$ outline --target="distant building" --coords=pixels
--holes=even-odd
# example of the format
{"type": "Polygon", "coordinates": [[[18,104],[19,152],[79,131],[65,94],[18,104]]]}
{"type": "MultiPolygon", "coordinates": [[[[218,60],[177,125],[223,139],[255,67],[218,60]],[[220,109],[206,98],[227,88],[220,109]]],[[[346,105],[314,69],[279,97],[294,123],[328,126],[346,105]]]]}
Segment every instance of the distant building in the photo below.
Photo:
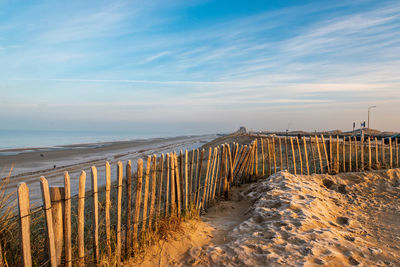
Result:
{"type": "Polygon", "coordinates": [[[242,126],[241,126],[237,132],[236,130],[236,133],[243,134],[247,133],[247,131],[246,127],[242,126]]]}

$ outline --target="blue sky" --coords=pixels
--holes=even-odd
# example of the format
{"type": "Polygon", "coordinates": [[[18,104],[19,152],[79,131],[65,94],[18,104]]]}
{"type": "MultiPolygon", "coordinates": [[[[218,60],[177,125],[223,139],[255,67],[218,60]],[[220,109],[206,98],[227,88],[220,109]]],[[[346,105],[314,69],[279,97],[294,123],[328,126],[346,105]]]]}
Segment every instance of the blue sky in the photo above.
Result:
{"type": "Polygon", "coordinates": [[[176,131],[183,134],[231,131],[243,125],[253,129],[285,130],[285,128],[310,130],[321,129],[351,129],[352,123],[367,120],[367,106],[376,105],[371,117],[371,127],[383,130],[400,130],[400,1],[6,1],[0,0],[0,90],[2,102],[0,109],[0,129],[107,130],[176,131]]]}

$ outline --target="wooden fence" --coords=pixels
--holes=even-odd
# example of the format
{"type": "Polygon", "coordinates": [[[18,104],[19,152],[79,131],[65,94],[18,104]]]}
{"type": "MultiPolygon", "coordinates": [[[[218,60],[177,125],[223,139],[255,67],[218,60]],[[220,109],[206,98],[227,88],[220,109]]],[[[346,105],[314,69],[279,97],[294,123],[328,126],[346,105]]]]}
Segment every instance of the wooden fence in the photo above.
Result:
{"type": "Polygon", "coordinates": [[[232,143],[210,148],[156,156],[148,156],[145,163],[139,158],[136,173],[132,169],[132,164],[129,160],[124,166],[122,162],[117,163],[116,183],[111,182],[110,163],[105,163],[105,188],[98,188],[98,178],[96,166],[91,168],[91,190],[85,193],[86,173],[82,171],[79,178],[79,192],[77,196],[71,196],[70,178],[67,171],[64,175],[64,187],[50,187],[45,177],[40,178],[43,206],[39,211],[43,213],[45,247],[40,248],[45,252],[40,259],[34,258],[31,248],[32,243],[39,240],[32,240],[31,219],[33,215],[29,205],[29,189],[25,183],[18,184],[18,205],[20,228],[21,266],[32,266],[33,262],[40,265],[63,266],[105,265],[114,264],[120,266],[122,261],[131,258],[143,245],[148,235],[157,232],[162,222],[171,218],[180,218],[194,212],[199,213],[205,210],[217,199],[229,197],[230,187],[271,175],[281,170],[287,170],[294,174],[333,173],[371,169],[399,167],[399,148],[397,140],[393,143],[390,139],[387,145],[383,140],[374,139],[364,142],[353,138],[325,137],[323,135],[305,138],[255,136],[253,141],[248,144],[232,143]]]}

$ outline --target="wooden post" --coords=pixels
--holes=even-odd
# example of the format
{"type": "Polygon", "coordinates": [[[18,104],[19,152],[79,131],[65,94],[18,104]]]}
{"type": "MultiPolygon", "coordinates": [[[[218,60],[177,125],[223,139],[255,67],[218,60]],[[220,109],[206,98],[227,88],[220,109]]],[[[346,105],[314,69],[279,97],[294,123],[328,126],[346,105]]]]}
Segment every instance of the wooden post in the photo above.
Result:
{"type": "Polygon", "coordinates": [[[385,156],[385,142],[384,138],[381,139],[382,145],[382,167],[386,168],[385,167],[386,163],[385,156]]]}
{"type": "Polygon", "coordinates": [[[208,204],[211,200],[213,186],[214,180],[214,173],[216,166],[217,155],[218,149],[217,147],[214,147],[213,152],[214,152],[213,154],[211,166],[211,171],[209,177],[210,175],[209,182],[209,187],[207,191],[206,200],[206,206],[208,206],[208,204]]]}
{"type": "Polygon", "coordinates": [[[234,178],[233,175],[233,162],[231,154],[230,145],[228,144],[226,144],[227,150],[227,156],[229,161],[229,165],[227,165],[229,168],[229,182],[232,183],[233,183],[234,178]]]}
{"type": "Polygon", "coordinates": [[[71,196],[70,181],[70,177],[67,171],[65,171],[64,174],[64,256],[65,266],[68,267],[72,267],[72,246],[71,235],[72,231],[71,230],[71,196]]]}
{"type": "Polygon", "coordinates": [[[132,167],[131,162],[132,161],[128,160],[126,166],[126,175],[125,173],[126,181],[126,216],[125,220],[126,225],[125,238],[125,257],[127,260],[130,256],[131,252],[131,246],[132,242],[131,237],[132,236],[131,231],[131,206],[132,200],[131,202],[132,182],[132,167]]]}
{"type": "Polygon", "coordinates": [[[51,203],[52,219],[54,235],[55,248],[56,252],[56,258],[57,266],[61,264],[62,257],[63,251],[64,240],[63,219],[63,210],[64,188],[60,187],[50,187],[50,195],[51,203]]]}
{"type": "Polygon", "coordinates": [[[156,179],[157,165],[156,167],[157,156],[155,155],[153,155],[152,160],[152,166],[151,171],[152,175],[151,182],[151,200],[149,216],[149,229],[150,231],[153,230],[152,226],[152,222],[154,218],[155,201],[156,193],[156,179]]]}
{"type": "Polygon", "coordinates": [[[271,146],[268,138],[267,140],[267,144],[268,156],[268,176],[271,176],[272,172],[272,167],[271,152],[271,146]]]}
{"type": "Polygon", "coordinates": [[[359,170],[358,165],[358,148],[357,139],[358,138],[354,137],[354,141],[355,155],[355,166],[357,172],[359,170]]]}
{"type": "MultiPolygon", "coordinates": [[[[332,172],[334,167],[334,169],[335,169],[338,174],[340,171],[340,140],[338,134],[336,137],[336,157],[335,164],[333,164],[333,162],[332,163],[332,165],[334,165],[332,168],[332,172]]],[[[346,137],[343,137],[343,141],[345,138],[346,137]]],[[[332,160],[333,161],[333,158],[332,160]]],[[[343,163],[344,165],[344,162],[343,163]]]]}
{"type": "Polygon", "coordinates": [[[146,231],[147,227],[148,210],[149,186],[150,175],[151,161],[152,156],[148,156],[146,168],[145,177],[145,188],[143,202],[142,229],[141,229],[142,234],[146,231]]]}
{"type": "Polygon", "coordinates": [[[293,138],[291,137],[290,136],[290,140],[292,152],[293,165],[294,175],[298,174],[297,173],[296,167],[295,150],[294,152],[293,138]]]}
{"type": "Polygon", "coordinates": [[[398,138],[396,138],[396,166],[398,169],[399,165],[399,151],[398,138]]]}
{"type": "Polygon", "coordinates": [[[265,162],[264,147],[263,139],[261,137],[260,139],[261,154],[262,158],[262,174],[264,177],[265,173],[265,162]]]}
{"type": "Polygon", "coordinates": [[[168,152],[166,155],[166,191],[165,198],[166,196],[165,203],[165,215],[166,217],[169,213],[169,204],[170,200],[169,196],[170,192],[170,157],[168,152]]]}
{"type": "Polygon", "coordinates": [[[180,182],[181,178],[179,174],[179,172],[177,156],[178,155],[174,154],[175,166],[175,174],[176,180],[175,178],[176,184],[176,189],[177,207],[177,214],[179,218],[181,214],[181,205],[182,201],[181,192],[180,182]]]}
{"type": "MultiPolygon", "coordinates": [[[[235,178],[236,177],[238,176],[240,172],[243,167],[245,158],[247,154],[247,152],[248,146],[246,145],[242,147],[239,160],[237,162],[236,168],[234,174],[235,178]]],[[[221,165],[222,163],[222,157],[221,159],[221,165]]],[[[238,180],[237,182],[239,182],[238,180]]]]}
{"type": "MultiPolygon", "coordinates": [[[[142,193],[142,187],[143,167],[143,160],[139,159],[137,163],[137,176],[136,187],[135,202],[135,206],[133,224],[133,239],[135,243],[135,247],[139,246],[138,245],[138,230],[140,214],[141,199],[142,193]]],[[[167,156],[168,158],[168,153],[167,156]]]]}
{"type": "Polygon", "coordinates": [[[219,146],[217,149],[217,150],[216,168],[215,179],[213,187],[213,192],[212,199],[215,199],[216,192],[217,188],[216,185],[217,185],[219,180],[218,179],[219,170],[220,162],[220,150],[221,150],[219,146]]]}
{"type": "Polygon", "coordinates": [[[321,154],[321,153],[318,140],[319,139],[318,136],[315,136],[316,143],[318,155],[320,164],[320,173],[322,174],[324,170],[323,167],[322,159],[321,154]]]}
{"type": "Polygon", "coordinates": [[[31,267],[32,265],[31,247],[30,238],[31,234],[30,229],[30,212],[29,193],[29,189],[25,183],[18,183],[18,205],[20,228],[20,245],[21,249],[22,263],[24,267],[31,267]]]}
{"type": "Polygon", "coordinates": [[[280,171],[282,171],[284,169],[283,164],[283,159],[282,150],[282,146],[281,137],[277,138],[279,139],[279,146],[280,162],[280,171]]]}
{"type": "Polygon", "coordinates": [[[375,161],[378,168],[379,165],[379,151],[378,140],[376,136],[375,139],[375,161]]]}
{"type": "Polygon", "coordinates": [[[194,166],[194,160],[195,150],[192,150],[191,157],[190,172],[189,170],[190,174],[189,191],[189,204],[193,202],[193,198],[192,194],[193,190],[193,182],[194,166]]]}
{"type": "Polygon", "coordinates": [[[345,136],[343,136],[343,172],[346,172],[346,147],[345,136]]]}
{"type": "Polygon", "coordinates": [[[121,236],[121,229],[122,201],[122,191],[123,171],[123,165],[121,161],[118,161],[117,166],[117,214],[116,235],[116,254],[117,266],[121,266],[121,249],[122,245],[121,236]]]}
{"type": "Polygon", "coordinates": [[[296,135],[296,138],[297,144],[299,157],[300,167],[300,174],[303,175],[303,169],[302,156],[300,144],[299,139],[296,135]]]}
{"type": "Polygon", "coordinates": [[[189,151],[185,150],[185,155],[184,162],[185,160],[184,175],[184,182],[185,190],[184,188],[185,200],[185,211],[187,211],[189,206],[189,194],[188,189],[189,191],[188,180],[188,152],[189,151]]]}
{"type": "Polygon", "coordinates": [[[289,163],[288,148],[287,139],[286,135],[284,139],[285,141],[285,151],[286,163],[286,167],[288,171],[290,171],[289,167],[289,163]]]}
{"type": "Polygon", "coordinates": [[[174,153],[171,153],[170,156],[170,163],[171,181],[170,185],[171,191],[171,214],[174,216],[176,216],[176,196],[175,173],[175,164],[174,153]]]}
{"type": "Polygon", "coordinates": [[[258,176],[258,143],[256,138],[255,147],[255,175],[258,176]]]}
{"type": "Polygon", "coordinates": [[[211,158],[212,154],[212,150],[210,146],[208,153],[207,167],[206,172],[205,180],[204,184],[203,195],[201,203],[201,207],[200,205],[199,210],[202,210],[200,209],[205,208],[205,200],[207,188],[208,179],[210,166],[211,158]]]}
{"type": "Polygon", "coordinates": [[[98,186],[97,173],[97,169],[94,165],[91,168],[91,182],[92,190],[93,210],[93,228],[94,254],[94,258],[95,264],[99,263],[100,254],[98,245],[99,241],[98,232],[99,227],[98,222],[98,186]]]}
{"type": "MultiPolygon", "coordinates": [[[[333,144],[332,137],[330,134],[329,139],[329,155],[328,153],[330,165],[330,169],[333,171],[334,166],[333,161],[334,163],[333,156],[333,144]]],[[[336,152],[339,153],[339,151],[336,152]]]]}
{"type": "Polygon", "coordinates": [[[198,158],[198,165],[197,180],[197,184],[196,201],[196,208],[199,209],[200,201],[201,182],[201,177],[202,163],[204,155],[205,150],[203,149],[202,149],[200,154],[200,158],[198,158]]]}
{"type": "Polygon", "coordinates": [[[328,156],[326,147],[325,142],[325,140],[323,134],[321,134],[321,136],[324,152],[326,161],[328,172],[329,173],[331,172],[330,167],[328,156]]]}
{"type": "Polygon", "coordinates": [[[371,146],[370,137],[368,137],[368,161],[369,159],[368,164],[369,169],[373,168],[372,167],[372,155],[371,146]]]}
{"type": "Polygon", "coordinates": [[[364,170],[365,165],[364,164],[364,134],[362,131],[361,136],[360,144],[361,152],[361,170],[364,170]]]}
{"type": "Polygon", "coordinates": [[[162,197],[163,179],[163,172],[164,158],[164,154],[161,154],[160,160],[159,163],[160,173],[158,182],[159,186],[157,208],[157,214],[156,221],[157,223],[160,217],[161,219],[161,205],[162,197]]]}
{"type": "Polygon", "coordinates": [[[274,169],[274,173],[278,172],[276,170],[277,163],[276,160],[276,156],[275,143],[275,139],[273,136],[272,140],[272,144],[273,152],[272,150],[273,155],[274,169]]]}
{"type": "Polygon", "coordinates": [[[348,141],[349,139],[349,170],[351,173],[352,169],[352,146],[351,137],[350,135],[348,141]]]}
{"type": "Polygon", "coordinates": [[[390,163],[389,161],[390,168],[393,168],[393,160],[392,145],[392,140],[390,136],[389,138],[389,155],[390,163]]]}
{"type": "Polygon", "coordinates": [[[77,216],[78,226],[78,254],[79,266],[84,266],[84,258],[85,254],[84,247],[84,211],[85,193],[86,173],[82,170],[79,178],[79,182],[78,203],[78,212],[77,216]]]}
{"type": "Polygon", "coordinates": [[[312,136],[310,134],[309,139],[310,149],[311,151],[313,164],[314,170],[313,168],[314,172],[312,173],[317,173],[316,157],[315,154],[313,146],[312,136]]]}
{"type": "Polygon", "coordinates": [[[105,188],[106,192],[105,213],[105,217],[106,237],[106,242],[108,260],[109,259],[111,260],[112,255],[111,248],[111,223],[110,218],[111,198],[111,172],[110,165],[108,161],[106,161],[105,166],[105,188]]]}
{"type": "Polygon", "coordinates": [[[44,213],[45,213],[46,227],[46,231],[48,243],[48,251],[50,260],[50,264],[52,267],[56,267],[57,265],[56,253],[55,244],[55,240],[53,227],[53,223],[51,207],[51,202],[48,182],[42,175],[40,178],[40,182],[42,194],[44,213]]]}
{"type": "MultiPolygon", "coordinates": [[[[219,149],[219,156],[218,154],[219,159],[219,163],[217,172],[218,176],[218,184],[217,182],[218,188],[217,187],[218,196],[222,195],[221,194],[221,191],[223,187],[222,184],[223,177],[222,175],[223,171],[222,167],[223,155],[223,149],[222,145],[219,149]]],[[[243,152],[243,148],[242,146],[242,150],[243,152]]]]}
{"type": "Polygon", "coordinates": [[[306,141],[306,139],[304,135],[303,137],[303,143],[305,156],[306,166],[307,171],[307,175],[310,175],[309,167],[308,156],[306,141]]]}

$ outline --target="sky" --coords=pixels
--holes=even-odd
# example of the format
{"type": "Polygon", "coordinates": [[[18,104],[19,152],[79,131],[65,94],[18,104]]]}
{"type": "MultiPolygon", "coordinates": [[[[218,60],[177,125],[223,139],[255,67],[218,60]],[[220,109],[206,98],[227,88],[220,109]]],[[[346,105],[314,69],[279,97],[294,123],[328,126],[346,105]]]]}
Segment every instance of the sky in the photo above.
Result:
{"type": "Polygon", "coordinates": [[[255,1],[156,1],[0,1],[0,129],[59,130],[88,130],[171,132],[186,134],[230,132],[242,126],[255,130],[351,130],[353,122],[367,121],[367,107],[375,105],[371,112],[371,128],[400,131],[400,1],[255,1]]]}

